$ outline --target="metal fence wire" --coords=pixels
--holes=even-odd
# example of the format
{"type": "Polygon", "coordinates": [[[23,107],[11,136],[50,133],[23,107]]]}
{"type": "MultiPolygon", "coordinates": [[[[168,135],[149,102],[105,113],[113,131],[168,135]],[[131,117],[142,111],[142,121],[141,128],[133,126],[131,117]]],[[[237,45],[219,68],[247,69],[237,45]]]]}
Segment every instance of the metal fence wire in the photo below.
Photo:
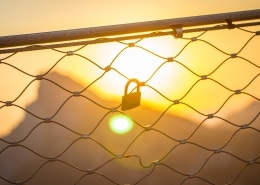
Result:
{"type": "MultiPolygon", "coordinates": [[[[246,22],[238,24],[227,21],[227,23],[193,28],[184,30],[180,26],[170,29],[109,37],[98,37],[91,40],[53,44],[31,45],[19,48],[5,48],[0,51],[0,127],[1,131],[0,146],[0,184],[130,184],[260,184],[260,119],[259,115],[260,59],[259,51],[260,45],[260,28],[258,23],[246,22]],[[126,111],[121,110],[121,99],[124,94],[125,85],[131,78],[138,78],[140,87],[141,97],[141,105],[126,111]],[[133,129],[124,134],[117,134],[110,129],[109,122],[113,117],[118,115],[127,116],[133,123],[133,129]]],[[[136,91],[135,86],[130,85],[129,91],[136,91]]]]}

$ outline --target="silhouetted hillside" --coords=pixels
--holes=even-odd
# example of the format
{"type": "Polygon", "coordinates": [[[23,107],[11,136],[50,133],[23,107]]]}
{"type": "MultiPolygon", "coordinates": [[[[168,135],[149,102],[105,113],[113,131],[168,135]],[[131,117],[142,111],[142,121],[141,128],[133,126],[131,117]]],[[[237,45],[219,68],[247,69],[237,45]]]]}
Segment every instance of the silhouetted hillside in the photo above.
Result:
{"type": "MultiPolygon", "coordinates": [[[[99,98],[87,89],[81,96],[75,96],[50,82],[43,80],[40,85],[38,100],[26,108],[30,113],[26,113],[26,117],[13,133],[4,139],[8,141],[19,141],[25,138],[20,144],[21,146],[11,147],[2,152],[0,156],[0,176],[13,182],[29,180],[25,184],[36,184],[40,185],[51,184],[92,184],[134,184],[140,180],[140,184],[156,185],[161,184],[180,184],[190,173],[190,178],[183,184],[208,184],[206,180],[215,184],[221,184],[230,183],[244,166],[251,160],[255,163],[245,168],[233,184],[260,184],[259,172],[260,168],[259,153],[259,143],[260,137],[259,128],[260,118],[256,117],[259,112],[260,106],[258,102],[250,105],[246,110],[229,116],[226,120],[242,125],[252,122],[249,126],[254,128],[243,129],[233,125],[222,119],[214,118],[206,120],[201,125],[166,113],[161,117],[162,113],[141,106],[127,112],[136,123],[132,131],[123,135],[117,135],[109,129],[108,122],[110,117],[121,112],[114,112],[103,107],[117,107],[121,102],[107,102],[99,98]],[[138,125],[147,126],[156,123],[151,129],[145,129],[138,125]],[[209,127],[213,119],[218,122],[215,126],[209,127]],[[84,170],[90,170],[90,175],[84,176],[84,170]],[[45,122],[38,118],[45,118],[45,122]],[[223,147],[221,150],[216,150],[223,147]]],[[[68,78],[52,72],[47,77],[68,90],[74,92],[80,91],[84,88],[68,78]]],[[[0,179],[0,184],[9,184],[1,179],[0,179]]],[[[1,150],[7,145],[1,142],[1,150]]]]}

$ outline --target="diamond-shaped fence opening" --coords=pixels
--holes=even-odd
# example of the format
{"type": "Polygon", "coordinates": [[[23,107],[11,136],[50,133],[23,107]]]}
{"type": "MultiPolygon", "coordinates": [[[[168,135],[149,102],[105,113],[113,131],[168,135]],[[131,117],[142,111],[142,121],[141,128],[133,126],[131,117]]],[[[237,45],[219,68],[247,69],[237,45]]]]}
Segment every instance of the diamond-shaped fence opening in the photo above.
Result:
{"type": "MultiPolygon", "coordinates": [[[[259,142],[260,138],[259,102],[260,94],[260,53],[259,23],[249,19],[260,19],[259,10],[252,11],[176,19],[172,20],[175,24],[162,26],[162,22],[169,24],[169,20],[150,23],[133,24],[113,27],[123,32],[116,32],[114,36],[98,34],[98,28],[92,29],[90,33],[96,30],[92,39],[51,44],[51,39],[45,44],[27,43],[21,44],[19,39],[31,36],[18,36],[0,37],[1,44],[0,59],[0,184],[212,184],[259,184],[260,158],[259,142]],[[123,95],[127,100],[126,110],[121,110],[123,95]],[[150,29],[149,26],[157,24],[161,26],[150,29]],[[29,46],[17,48],[24,44],[29,46]],[[125,90],[127,81],[129,86],[125,90]]],[[[71,40],[69,34],[67,40],[71,40]]]]}

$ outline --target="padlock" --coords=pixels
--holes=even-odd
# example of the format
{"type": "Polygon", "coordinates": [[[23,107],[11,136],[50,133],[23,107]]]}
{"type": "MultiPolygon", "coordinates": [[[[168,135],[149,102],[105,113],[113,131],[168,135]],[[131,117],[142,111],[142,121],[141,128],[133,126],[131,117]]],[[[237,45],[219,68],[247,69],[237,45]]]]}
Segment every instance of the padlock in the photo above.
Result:
{"type": "Polygon", "coordinates": [[[122,101],[121,110],[128,110],[136,107],[140,105],[141,96],[140,87],[139,81],[136,79],[131,79],[126,83],[124,95],[122,98],[122,101]],[[136,92],[132,92],[128,94],[127,95],[128,91],[127,93],[128,89],[128,86],[133,82],[135,82],[137,85],[136,89],[137,88],[136,92]]]}

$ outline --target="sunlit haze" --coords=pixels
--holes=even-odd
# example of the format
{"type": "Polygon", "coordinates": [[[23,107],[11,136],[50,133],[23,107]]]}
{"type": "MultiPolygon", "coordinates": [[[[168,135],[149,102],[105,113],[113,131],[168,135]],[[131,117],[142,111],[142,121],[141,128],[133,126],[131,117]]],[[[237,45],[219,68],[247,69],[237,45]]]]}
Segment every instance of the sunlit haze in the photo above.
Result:
{"type": "MultiPolygon", "coordinates": [[[[245,1],[213,1],[205,3],[204,1],[196,1],[183,2],[166,0],[162,1],[152,1],[146,2],[134,1],[130,3],[122,2],[117,0],[106,2],[97,1],[89,3],[81,1],[74,3],[70,1],[62,1],[62,6],[56,1],[45,1],[41,3],[28,0],[20,2],[2,2],[0,10],[3,17],[2,22],[5,26],[0,31],[0,35],[8,35],[88,27],[127,23],[199,15],[237,11],[252,9],[260,6],[259,0],[245,1]],[[49,12],[41,12],[47,8],[49,12]]],[[[128,48],[116,59],[111,67],[116,69],[130,78],[136,78],[140,81],[147,81],[147,84],[166,92],[165,96],[169,97],[173,100],[180,99],[199,78],[189,72],[181,66],[173,62],[162,66],[155,77],[148,79],[153,73],[165,60],[142,49],[142,47],[154,52],[159,55],[166,58],[175,56],[188,41],[182,40],[177,40],[170,36],[151,39],[145,39],[137,43],[138,47],[128,48]]],[[[201,75],[210,74],[225,57],[209,47],[205,47],[200,43],[189,46],[177,59],[190,66],[193,71],[201,75]],[[200,64],[200,55],[204,56],[203,61],[209,61],[205,64],[200,64]]],[[[72,60],[68,56],[60,63],[53,70],[74,80],[83,86],[90,83],[102,74],[101,70],[97,68],[86,70],[94,66],[80,57],[74,55],[72,60]]],[[[51,51],[37,51],[33,54],[19,53],[7,61],[28,73],[36,75],[44,73],[53,65],[53,61],[57,61],[62,55],[51,51]]],[[[127,80],[120,77],[118,73],[111,70],[105,77],[89,89],[102,99],[120,102],[124,91],[124,87],[127,80]]],[[[229,93],[217,89],[213,83],[206,82],[199,85],[207,87],[207,92],[194,89],[193,94],[183,99],[200,110],[210,114],[220,106],[215,97],[229,93]],[[195,95],[205,96],[208,92],[212,94],[204,102],[194,98],[195,95]],[[214,87],[216,91],[209,91],[214,87]]],[[[29,82],[31,78],[18,73],[13,69],[6,66],[0,68],[1,75],[7,79],[0,82],[1,87],[10,86],[6,89],[1,88],[0,94],[3,101],[14,100],[29,82]]],[[[94,61],[104,69],[126,45],[121,43],[107,43],[94,45],[82,49],[78,53],[94,61]]],[[[1,135],[7,135],[24,117],[24,112],[16,108],[7,107],[0,111],[1,120],[9,120],[1,124],[1,135]]],[[[142,98],[141,102],[143,106],[160,111],[166,110],[170,103],[146,87],[141,87],[142,98]]],[[[34,101],[37,97],[38,82],[34,81],[16,103],[25,107],[34,101]]],[[[210,34],[201,37],[206,39],[210,38],[211,42],[227,52],[235,52],[242,47],[235,44],[226,46],[218,37],[210,34]]],[[[190,115],[191,110],[184,106],[179,106],[171,109],[167,112],[190,119],[196,119],[196,115],[190,115]]],[[[237,101],[230,101],[227,107],[233,107],[231,111],[241,110],[251,102],[251,98],[245,97],[240,99],[239,105],[244,106],[236,106],[237,101]]],[[[219,80],[230,78],[229,83],[236,89],[244,88],[245,83],[238,84],[236,78],[222,76],[220,71],[211,76],[219,80]]],[[[255,69],[244,65],[242,61],[237,67],[237,71],[243,71],[247,77],[255,73],[255,69]]],[[[236,34],[241,34],[242,45],[251,35],[237,31],[236,34]]],[[[225,32],[218,31],[219,35],[225,40],[225,32]]],[[[249,90],[257,94],[257,90],[255,86],[249,90]]],[[[193,34],[184,37],[197,36],[193,34]]],[[[253,48],[253,54],[258,48],[253,48]]],[[[8,56],[4,54],[1,58],[8,56]]],[[[66,51],[67,47],[62,49],[66,51]]]]}

